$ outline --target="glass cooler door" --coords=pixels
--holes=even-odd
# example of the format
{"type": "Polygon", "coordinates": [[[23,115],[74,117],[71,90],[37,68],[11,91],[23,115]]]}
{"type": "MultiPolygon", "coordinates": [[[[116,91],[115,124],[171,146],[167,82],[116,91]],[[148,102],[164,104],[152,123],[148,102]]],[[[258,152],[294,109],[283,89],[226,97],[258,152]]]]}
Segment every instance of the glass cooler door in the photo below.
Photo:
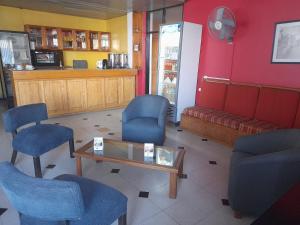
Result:
{"type": "Polygon", "coordinates": [[[180,49],[181,35],[182,24],[178,23],[179,24],[163,25],[160,28],[159,46],[158,73],[158,95],[161,95],[165,97],[169,100],[171,105],[176,105],[177,87],[178,76],[179,70],[180,49]]]}

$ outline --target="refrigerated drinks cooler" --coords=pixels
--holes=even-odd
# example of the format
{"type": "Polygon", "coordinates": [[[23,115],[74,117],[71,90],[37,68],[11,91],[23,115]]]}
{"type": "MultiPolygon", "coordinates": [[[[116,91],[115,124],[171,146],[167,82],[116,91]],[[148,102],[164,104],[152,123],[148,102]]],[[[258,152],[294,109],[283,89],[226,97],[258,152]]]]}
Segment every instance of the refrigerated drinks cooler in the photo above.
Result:
{"type": "Polygon", "coordinates": [[[180,120],[182,111],[187,107],[195,105],[195,101],[197,82],[200,52],[202,29],[202,25],[187,22],[174,24],[164,25],[160,25],[159,44],[158,73],[158,81],[157,85],[158,95],[162,95],[168,99],[170,103],[168,114],[168,120],[177,124],[180,120]]]}
{"type": "Polygon", "coordinates": [[[23,32],[7,31],[0,31],[0,85],[2,95],[0,98],[6,99],[8,107],[10,108],[14,106],[13,97],[12,82],[9,71],[10,69],[14,69],[17,65],[31,65],[31,60],[29,44],[29,39],[28,34],[23,32]]]}

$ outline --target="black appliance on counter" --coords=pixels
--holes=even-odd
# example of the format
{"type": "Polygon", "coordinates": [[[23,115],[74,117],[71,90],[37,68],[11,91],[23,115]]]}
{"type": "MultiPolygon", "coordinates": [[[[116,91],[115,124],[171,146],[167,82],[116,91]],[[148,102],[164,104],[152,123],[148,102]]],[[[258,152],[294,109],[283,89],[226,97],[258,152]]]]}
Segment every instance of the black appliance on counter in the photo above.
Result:
{"type": "Polygon", "coordinates": [[[34,67],[39,69],[46,68],[60,68],[64,66],[63,59],[63,51],[59,50],[32,50],[31,52],[31,56],[32,64],[34,67]]]}
{"type": "Polygon", "coordinates": [[[108,69],[108,60],[107,59],[103,59],[102,64],[102,69],[108,69]]]}

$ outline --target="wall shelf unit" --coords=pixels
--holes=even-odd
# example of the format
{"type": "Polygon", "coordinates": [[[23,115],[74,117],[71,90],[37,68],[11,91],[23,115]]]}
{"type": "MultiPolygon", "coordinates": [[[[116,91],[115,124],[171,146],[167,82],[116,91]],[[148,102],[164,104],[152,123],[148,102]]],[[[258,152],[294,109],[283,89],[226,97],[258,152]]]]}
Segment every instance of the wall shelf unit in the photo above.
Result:
{"type": "Polygon", "coordinates": [[[46,48],[49,49],[60,49],[62,44],[61,41],[61,30],[56,28],[45,28],[46,38],[46,48]]]}
{"type": "Polygon", "coordinates": [[[29,33],[30,41],[30,46],[31,50],[48,49],[54,49],[80,51],[92,51],[109,52],[111,48],[111,36],[110,32],[93,31],[76,29],[55,27],[51,27],[32,25],[25,25],[24,30],[29,33]]]}
{"type": "Polygon", "coordinates": [[[110,51],[111,41],[111,34],[108,32],[101,32],[100,35],[100,50],[103,51],[110,51]]]}
{"type": "Polygon", "coordinates": [[[94,51],[98,51],[99,50],[100,42],[99,43],[100,37],[100,32],[92,31],[90,31],[90,49],[94,51]]]}
{"type": "Polygon", "coordinates": [[[89,33],[88,31],[80,30],[75,30],[75,46],[76,50],[89,50],[89,43],[88,39],[89,33]]]}
{"type": "Polygon", "coordinates": [[[42,49],[45,45],[45,39],[43,38],[44,34],[45,33],[43,28],[39,26],[35,26],[25,25],[24,28],[25,31],[29,33],[30,48],[33,49],[42,49]]]}
{"type": "Polygon", "coordinates": [[[73,31],[69,29],[62,29],[61,36],[62,34],[62,40],[63,46],[61,47],[65,50],[74,49],[74,38],[73,31]]]}

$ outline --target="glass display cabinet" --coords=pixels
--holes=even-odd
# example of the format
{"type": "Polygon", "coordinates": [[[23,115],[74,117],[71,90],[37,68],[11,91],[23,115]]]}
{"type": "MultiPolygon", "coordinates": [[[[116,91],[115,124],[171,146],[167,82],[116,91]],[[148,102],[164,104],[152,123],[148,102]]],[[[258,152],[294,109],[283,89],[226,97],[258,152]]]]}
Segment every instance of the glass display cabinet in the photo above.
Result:
{"type": "Polygon", "coordinates": [[[36,26],[27,26],[29,25],[25,26],[25,31],[29,33],[29,37],[30,49],[33,50],[38,49],[42,49],[44,44],[43,41],[43,33],[44,29],[42,27],[36,26]]]}
{"type": "Polygon", "coordinates": [[[103,51],[110,51],[110,47],[111,37],[110,33],[106,32],[101,32],[100,37],[100,50],[103,51]]]}
{"type": "Polygon", "coordinates": [[[29,35],[30,50],[39,50],[43,49],[50,50],[54,50],[58,49],[63,50],[86,51],[98,51],[109,52],[111,48],[111,33],[109,32],[82,30],[69,28],[49,27],[45,26],[29,25],[25,25],[24,29],[29,35]]]}
{"type": "Polygon", "coordinates": [[[99,32],[93,31],[91,31],[90,34],[90,49],[93,50],[99,50],[99,38],[100,36],[99,32]]]}
{"type": "Polygon", "coordinates": [[[75,40],[76,46],[75,46],[77,50],[88,50],[88,41],[87,36],[88,38],[88,32],[86,31],[75,31],[75,40]]]}
{"type": "Polygon", "coordinates": [[[62,35],[63,45],[63,49],[72,49],[74,48],[73,39],[73,32],[70,28],[70,30],[66,29],[62,29],[62,33],[61,31],[62,35]]]}
{"type": "Polygon", "coordinates": [[[60,34],[60,30],[55,28],[46,28],[46,45],[47,49],[59,49],[61,47],[60,44],[59,38],[60,34]]]}

